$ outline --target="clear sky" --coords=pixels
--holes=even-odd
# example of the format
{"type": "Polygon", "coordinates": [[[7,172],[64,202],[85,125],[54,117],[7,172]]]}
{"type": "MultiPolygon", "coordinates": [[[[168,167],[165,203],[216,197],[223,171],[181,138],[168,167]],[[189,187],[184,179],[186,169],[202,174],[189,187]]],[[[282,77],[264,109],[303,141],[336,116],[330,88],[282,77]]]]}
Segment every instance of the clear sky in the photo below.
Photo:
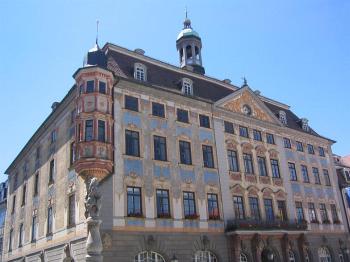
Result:
{"type": "Polygon", "coordinates": [[[311,126],[322,135],[338,141],[333,147],[334,152],[341,155],[350,154],[350,112],[349,108],[350,44],[350,0],[229,0],[225,1],[183,0],[170,1],[152,0],[119,1],[85,0],[38,1],[0,0],[0,83],[1,88],[0,169],[0,181],[5,179],[3,173],[38,127],[50,112],[52,102],[61,100],[74,83],[72,75],[77,68],[81,66],[86,51],[93,46],[95,39],[96,18],[100,21],[100,46],[109,41],[130,49],[143,48],[147,55],[177,65],[178,59],[175,44],[176,36],[182,28],[186,5],[194,29],[199,32],[203,43],[202,57],[207,74],[220,79],[230,78],[235,85],[241,85],[243,75],[248,79],[248,83],[253,90],[259,89],[263,95],[290,105],[298,116],[308,118],[311,126]]]}

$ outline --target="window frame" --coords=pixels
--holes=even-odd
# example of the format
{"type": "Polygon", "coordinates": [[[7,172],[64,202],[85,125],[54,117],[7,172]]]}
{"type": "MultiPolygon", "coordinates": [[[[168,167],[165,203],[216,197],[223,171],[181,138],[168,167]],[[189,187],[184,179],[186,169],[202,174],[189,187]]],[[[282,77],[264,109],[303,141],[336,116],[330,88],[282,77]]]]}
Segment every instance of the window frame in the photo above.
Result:
{"type": "Polygon", "coordinates": [[[99,80],[98,81],[98,92],[101,94],[107,94],[107,83],[105,81],[99,80]],[[101,91],[101,84],[105,86],[103,87],[102,88],[102,89],[101,91]],[[104,88],[104,92],[103,89],[104,88]]]}
{"type": "Polygon", "coordinates": [[[266,133],[266,143],[270,144],[275,145],[275,141],[274,136],[272,133],[266,133]]]}
{"type": "Polygon", "coordinates": [[[254,167],[252,154],[248,153],[243,153],[244,170],[246,174],[254,175],[254,167]]]}
{"type": "Polygon", "coordinates": [[[234,128],[234,124],[233,123],[228,121],[224,121],[224,132],[230,134],[235,134],[234,128]]]}
{"type": "Polygon", "coordinates": [[[135,112],[139,112],[139,98],[131,95],[126,95],[125,93],[124,98],[124,109],[129,110],[135,112]]]}
{"type": "Polygon", "coordinates": [[[177,108],[176,113],[177,118],[175,119],[179,122],[188,124],[189,122],[189,111],[185,109],[177,108]]]}
{"type": "Polygon", "coordinates": [[[138,131],[133,130],[129,129],[125,129],[125,155],[137,157],[140,157],[140,132],[138,131]]]}
{"type": "Polygon", "coordinates": [[[261,215],[259,203],[259,198],[255,196],[249,196],[248,199],[250,211],[251,218],[255,220],[261,220],[261,215]]]}
{"type": "Polygon", "coordinates": [[[147,67],[143,64],[139,63],[135,63],[134,66],[134,79],[135,79],[142,82],[146,82],[147,80],[147,67]]]}
{"type": "Polygon", "coordinates": [[[73,192],[73,194],[68,195],[68,200],[67,217],[67,226],[68,228],[73,227],[76,225],[76,196],[73,192]]]}
{"type": "Polygon", "coordinates": [[[246,217],[245,211],[244,202],[243,196],[239,195],[234,195],[233,198],[233,204],[235,216],[235,219],[242,220],[244,220],[246,217]]]}
{"type": "Polygon", "coordinates": [[[171,216],[170,200],[169,191],[168,189],[156,189],[156,200],[157,214],[157,218],[170,218],[171,216]],[[167,209],[168,210],[163,210],[166,209],[166,208],[163,207],[167,206],[167,209]],[[163,193],[167,193],[165,197],[163,193]],[[157,193],[161,193],[160,195],[157,193]]]}
{"type": "Polygon", "coordinates": [[[213,147],[214,146],[208,145],[202,145],[202,150],[203,162],[203,166],[206,168],[215,168],[214,158],[213,147]]]}
{"type": "Polygon", "coordinates": [[[90,93],[94,93],[95,91],[95,80],[87,80],[86,83],[85,92],[86,94],[90,93]],[[91,86],[89,86],[89,83],[92,83],[92,90],[91,88],[90,90],[91,86]]]}
{"type": "Polygon", "coordinates": [[[160,117],[161,118],[165,118],[165,105],[161,103],[156,102],[152,102],[152,116],[160,117]]]}
{"type": "Polygon", "coordinates": [[[228,163],[229,171],[234,172],[239,172],[240,170],[239,166],[238,153],[236,150],[228,149],[227,148],[227,153],[228,163]]]}
{"type": "Polygon", "coordinates": [[[314,155],[315,154],[314,147],[312,144],[307,144],[307,148],[308,154],[310,154],[314,155]]]}
{"type": "Polygon", "coordinates": [[[127,197],[127,216],[130,217],[142,217],[143,215],[142,206],[142,191],[141,187],[127,186],[127,191],[126,189],[127,197]],[[138,192],[134,191],[137,190],[138,190],[138,192]],[[132,206],[128,205],[131,204],[132,204],[132,206]],[[129,191],[129,189],[131,190],[133,191],[129,191]]]}
{"type": "Polygon", "coordinates": [[[154,160],[163,161],[167,161],[167,144],[166,137],[155,135],[153,135],[153,142],[154,160]]]}
{"type": "Polygon", "coordinates": [[[103,120],[98,119],[98,124],[97,122],[98,126],[97,130],[98,132],[97,131],[98,140],[99,142],[103,142],[103,143],[107,142],[106,139],[106,133],[107,129],[106,126],[106,122],[107,121],[103,120]]]}
{"type": "Polygon", "coordinates": [[[284,144],[284,148],[291,149],[291,140],[288,138],[284,137],[283,140],[284,144]]]}
{"type": "Polygon", "coordinates": [[[94,140],[94,120],[92,119],[86,119],[85,122],[84,127],[85,131],[84,138],[85,142],[89,142],[94,140]]]}
{"type": "Polygon", "coordinates": [[[268,177],[268,174],[266,164],[266,158],[262,156],[257,156],[258,167],[259,171],[259,176],[264,177],[268,177]]]}
{"type": "Polygon", "coordinates": [[[53,208],[51,204],[49,207],[48,205],[47,214],[47,233],[46,235],[48,236],[53,234],[53,208]]]}
{"type": "Polygon", "coordinates": [[[254,129],[253,130],[253,138],[255,141],[259,141],[262,142],[262,134],[260,130],[254,129]]]}
{"type": "Polygon", "coordinates": [[[190,219],[197,218],[196,203],[195,193],[190,191],[183,191],[183,204],[184,218],[186,219],[190,219]]]}
{"type": "Polygon", "coordinates": [[[300,201],[295,201],[295,206],[296,218],[298,222],[301,222],[305,220],[305,217],[303,207],[303,203],[300,201]]]}
{"type": "Polygon", "coordinates": [[[199,114],[199,126],[201,127],[210,129],[211,128],[210,121],[210,117],[206,115],[202,114],[199,114]]]}
{"type": "Polygon", "coordinates": [[[272,178],[281,178],[281,176],[279,164],[279,160],[277,159],[270,159],[272,174],[272,178]]]}
{"type": "Polygon", "coordinates": [[[187,78],[183,78],[182,81],[182,86],[181,88],[182,94],[189,96],[193,96],[193,82],[192,80],[187,78]]]}
{"type": "Polygon", "coordinates": [[[291,162],[288,162],[288,168],[290,177],[290,181],[298,181],[297,171],[296,170],[295,163],[291,162]]]}
{"type": "Polygon", "coordinates": [[[192,165],[192,159],[191,144],[190,142],[183,140],[179,140],[179,150],[180,160],[180,164],[191,165],[192,165]]]}
{"type": "Polygon", "coordinates": [[[239,129],[239,133],[240,137],[250,138],[249,137],[249,132],[248,127],[242,126],[240,124],[239,129]]]}
{"type": "Polygon", "coordinates": [[[264,198],[263,200],[265,213],[265,217],[267,221],[274,221],[275,219],[274,209],[273,204],[273,200],[269,198],[264,198]],[[271,211],[271,213],[267,212],[270,211],[271,211]]]}
{"type": "Polygon", "coordinates": [[[321,185],[321,181],[319,171],[320,170],[316,167],[312,167],[312,171],[314,178],[315,184],[321,185]]]}
{"type": "Polygon", "coordinates": [[[212,193],[207,193],[207,199],[208,215],[208,219],[211,220],[215,220],[220,219],[220,215],[218,199],[218,194],[212,193]]]}

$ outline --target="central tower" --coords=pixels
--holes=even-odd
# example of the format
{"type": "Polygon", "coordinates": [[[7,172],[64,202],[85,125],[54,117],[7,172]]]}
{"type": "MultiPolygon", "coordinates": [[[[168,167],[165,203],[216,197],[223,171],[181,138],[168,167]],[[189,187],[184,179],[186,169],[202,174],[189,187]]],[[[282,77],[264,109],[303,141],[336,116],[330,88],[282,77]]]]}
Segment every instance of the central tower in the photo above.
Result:
{"type": "Polygon", "coordinates": [[[192,28],[190,19],[187,18],[187,12],[186,14],[186,18],[184,22],[184,26],[177,38],[176,45],[177,49],[179,53],[180,65],[181,68],[187,68],[192,67],[194,72],[201,74],[205,74],[205,70],[202,64],[202,58],[201,53],[202,43],[198,33],[192,28]]]}

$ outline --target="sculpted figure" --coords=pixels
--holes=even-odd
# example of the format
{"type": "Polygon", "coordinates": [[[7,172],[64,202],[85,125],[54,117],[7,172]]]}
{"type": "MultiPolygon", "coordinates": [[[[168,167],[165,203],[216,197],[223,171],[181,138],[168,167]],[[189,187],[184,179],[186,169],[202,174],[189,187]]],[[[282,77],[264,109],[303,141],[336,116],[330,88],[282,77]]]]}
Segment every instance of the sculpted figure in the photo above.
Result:
{"type": "Polygon", "coordinates": [[[85,217],[98,218],[101,206],[101,195],[99,191],[98,186],[99,182],[96,178],[92,178],[88,186],[88,190],[85,201],[85,217]]]}

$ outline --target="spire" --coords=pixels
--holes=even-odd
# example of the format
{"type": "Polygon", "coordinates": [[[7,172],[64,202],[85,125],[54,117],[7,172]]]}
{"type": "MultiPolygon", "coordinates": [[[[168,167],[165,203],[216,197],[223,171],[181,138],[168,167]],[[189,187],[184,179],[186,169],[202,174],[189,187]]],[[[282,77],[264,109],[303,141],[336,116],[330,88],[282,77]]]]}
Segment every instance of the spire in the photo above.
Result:
{"type": "Polygon", "coordinates": [[[98,47],[98,40],[99,26],[99,20],[96,20],[96,44],[98,47]]]}
{"type": "Polygon", "coordinates": [[[185,11],[185,16],[184,25],[184,29],[188,28],[192,28],[191,25],[191,21],[188,17],[188,11],[186,6],[185,11]]]}
{"type": "Polygon", "coordinates": [[[241,87],[249,86],[248,85],[246,77],[242,77],[243,81],[243,85],[241,87]]]}

